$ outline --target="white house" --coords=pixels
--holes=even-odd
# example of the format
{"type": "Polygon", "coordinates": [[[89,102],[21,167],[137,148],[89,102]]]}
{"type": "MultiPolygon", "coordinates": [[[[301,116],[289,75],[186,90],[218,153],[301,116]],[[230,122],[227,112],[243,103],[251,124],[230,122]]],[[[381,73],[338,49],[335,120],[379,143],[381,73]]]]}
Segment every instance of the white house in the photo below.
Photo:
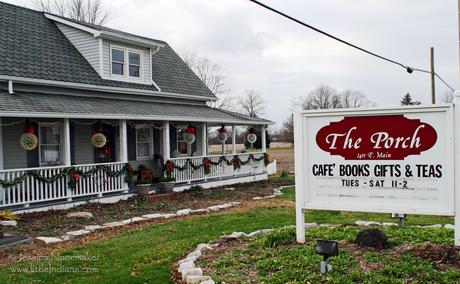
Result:
{"type": "Polygon", "coordinates": [[[210,107],[217,98],[187,66],[166,42],[61,17],[0,2],[0,209],[19,209],[53,205],[111,196],[119,196],[131,192],[126,179],[128,164],[136,171],[141,164],[150,171],[155,182],[163,173],[164,164],[169,160],[174,167],[170,175],[175,177],[178,188],[194,183],[208,185],[266,178],[265,140],[261,152],[251,154],[245,153],[212,156],[208,155],[207,134],[209,128],[224,125],[230,129],[239,126],[255,126],[265,132],[265,127],[272,122],[210,107]],[[195,141],[187,144],[186,139],[192,128],[195,132],[195,141]]]}

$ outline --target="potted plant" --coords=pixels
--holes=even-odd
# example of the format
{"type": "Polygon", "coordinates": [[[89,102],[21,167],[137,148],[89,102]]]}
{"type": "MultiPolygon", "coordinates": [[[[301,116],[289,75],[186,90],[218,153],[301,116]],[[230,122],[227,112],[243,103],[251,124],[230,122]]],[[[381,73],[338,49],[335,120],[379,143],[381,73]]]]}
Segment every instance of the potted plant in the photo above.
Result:
{"type": "Polygon", "coordinates": [[[138,180],[136,183],[136,191],[139,196],[145,196],[149,195],[151,183],[152,182],[148,179],[144,179],[142,180],[138,180]]]}
{"type": "Polygon", "coordinates": [[[161,190],[162,193],[169,193],[173,192],[175,182],[175,178],[170,176],[168,177],[169,176],[160,178],[160,182],[161,190]]]}

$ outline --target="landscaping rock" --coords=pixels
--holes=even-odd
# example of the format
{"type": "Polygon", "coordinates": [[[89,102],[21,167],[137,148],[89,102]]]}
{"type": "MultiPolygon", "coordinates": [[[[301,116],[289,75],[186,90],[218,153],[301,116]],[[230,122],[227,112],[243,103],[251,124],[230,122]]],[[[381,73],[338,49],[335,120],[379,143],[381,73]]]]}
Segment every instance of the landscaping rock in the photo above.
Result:
{"type": "Polygon", "coordinates": [[[220,207],[218,206],[211,206],[207,208],[208,210],[212,212],[216,212],[220,210],[220,207]]]}
{"type": "Polygon", "coordinates": [[[211,277],[207,276],[187,276],[186,280],[186,284],[199,284],[203,282],[204,281],[211,280],[211,277]]]}
{"type": "Polygon", "coordinates": [[[236,189],[233,187],[227,187],[229,188],[224,188],[223,190],[229,191],[233,191],[236,189]]]}
{"type": "Polygon", "coordinates": [[[318,227],[317,223],[305,223],[305,228],[313,228],[318,227]]]}
{"type": "Polygon", "coordinates": [[[62,235],[64,236],[61,236],[61,238],[63,241],[67,241],[71,239],[70,236],[66,235],[62,235]]]}
{"type": "Polygon", "coordinates": [[[379,222],[367,221],[356,221],[355,224],[359,226],[380,226],[383,224],[379,222]]]}
{"type": "Polygon", "coordinates": [[[66,232],[66,235],[71,236],[78,236],[88,234],[90,233],[90,231],[84,230],[79,230],[75,231],[72,231],[66,232]]]}
{"type": "Polygon", "coordinates": [[[421,226],[424,228],[440,228],[444,227],[440,224],[432,224],[434,225],[429,225],[421,226]]]}
{"type": "Polygon", "coordinates": [[[264,199],[269,199],[274,198],[277,196],[275,195],[270,195],[263,198],[264,199]]]}
{"type": "Polygon", "coordinates": [[[190,257],[188,257],[179,261],[178,263],[179,265],[185,262],[189,262],[190,261],[194,262],[199,258],[195,255],[194,255],[190,257]]]}
{"type": "Polygon", "coordinates": [[[69,218],[92,218],[94,217],[92,213],[90,212],[80,211],[78,212],[72,212],[68,213],[66,217],[69,218]]]}
{"type": "Polygon", "coordinates": [[[260,230],[261,234],[264,234],[272,232],[274,229],[264,229],[260,230]]]}
{"type": "Polygon", "coordinates": [[[254,197],[253,200],[261,200],[264,198],[257,196],[259,197],[254,197]]]}
{"type": "Polygon", "coordinates": [[[35,239],[40,242],[46,245],[57,243],[59,243],[63,241],[61,238],[51,237],[36,237],[35,239]]]}
{"type": "Polygon", "coordinates": [[[192,210],[191,209],[190,214],[204,214],[209,212],[211,210],[207,209],[198,209],[194,210],[192,210]]]}
{"type": "Polygon", "coordinates": [[[154,219],[163,218],[163,215],[158,213],[154,213],[156,214],[150,214],[142,215],[143,218],[150,220],[150,219],[154,219]]]}
{"type": "Polygon", "coordinates": [[[104,228],[102,226],[98,225],[88,225],[87,227],[86,225],[84,229],[91,232],[94,231],[104,228]]]}
{"type": "Polygon", "coordinates": [[[455,229],[455,226],[453,224],[446,224],[445,223],[444,228],[449,229],[453,229],[451,230],[455,229]]]}
{"type": "Polygon", "coordinates": [[[192,268],[188,269],[184,269],[182,272],[182,280],[185,281],[186,281],[187,277],[192,276],[203,276],[203,272],[202,272],[201,268],[192,268]]]}
{"type": "Polygon", "coordinates": [[[199,284],[215,284],[215,283],[211,278],[210,280],[203,281],[199,284]]]}
{"type": "Polygon", "coordinates": [[[171,213],[167,214],[163,214],[163,218],[166,219],[172,218],[177,216],[178,215],[174,213],[171,213]]]}
{"type": "Polygon", "coordinates": [[[17,221],[13,220],[9,220],[7,221],[0,221],[0,225],[4,226],[8,226],[15,227],[17,226],[17,221]]]}
{"type": "Polygon", "coordinates": [[[192,209],[181,209],[183,210],[178,210],[176,214],[179,216],[185,216],[190,214],[191,210],[192,209]]]}
{"type": "Polygon", "coordinates": [[[197,250],[194,251],[188,254],[186,258],[192,258],[194,257],[199,258],[201,255],[201,251],[197,250]]]}
{"type": "Polygon", "coordinates": [[[255,237],[262,234],[261,230],[256,230],[258,231],[254,231],[248,234],[246,234],[246,237],[250,238],[255,237]]]}
{"type": "Polygon", "coordinates": [[[103,227],[110,228],[122,226],[126,225],[125,224],[121,222],[111,222],[109,223],[105,223],[104,222],[103,227]]]}
{"type": "Polygon", "coordinates": [[[231,202],[230,204],[233,206],[237,206],[241,205],[241,202],[231,202]]]}
{"type": "Polygon", "coordinates": [[[210,245],[203,243],[199,244],[198,243],[196,250],[202,251],[204,249],[212,250],[212,247],[210,245]]]}
{"type": "Polygon", "coordinates": [[[385,226],[398,226],[398,224],[396,223],[387,222],[383,222],[382,225],[385,226]]]}
{"type": "Polygon", "coordinates": [[[187,269],[191,269],[196,268],[195,263],[192,261],[186,261],[188,262],[184,262],[180,264],[179,265],[178,272],[181,273],[182,273],[183,270],[187,269]]]}
{"type": "Polygon", "coordinates": [[[147,220],[146,218],[140,217],[132,217],[132,218],[121,221],[124,224],[129,224],[138,222],[147,220]]]}
{"type": "Polygon", "coordinates": [[[337,225],[329,224],[320,224],[319,227],[329,228],[333,228],[337,225]]]}
{"type": "Polygon", "coordinates": [[[230,235],[225,237],[228,238],[239,238],[243,236],[245,236],[247,235],[243,232],[234,232],[230,235]]]}

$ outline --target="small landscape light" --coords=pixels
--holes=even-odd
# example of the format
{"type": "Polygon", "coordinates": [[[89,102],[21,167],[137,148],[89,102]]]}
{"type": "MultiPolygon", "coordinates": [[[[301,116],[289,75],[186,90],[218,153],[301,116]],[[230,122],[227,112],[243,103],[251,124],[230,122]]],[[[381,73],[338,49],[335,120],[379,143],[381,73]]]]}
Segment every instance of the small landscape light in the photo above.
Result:
{"type": "Polygon", "coordinates": [[[391,216],[391,218],[399,219],[398,225],[400,226],[404,226],[404,224],[405,214],[399,213],[392,213],[391,216]]]}
{"type": "Polygon", "coordinates": [[[331,272],[332,270],[332,266],[328,264],[327,263],[327,259],[330,257],[339,255],[338,242],[334,241],[324,240],[317,240],[316,253],[323,256],[323,261],[321,261],[320,268],[320,272],[322,273],[331,272]]]}

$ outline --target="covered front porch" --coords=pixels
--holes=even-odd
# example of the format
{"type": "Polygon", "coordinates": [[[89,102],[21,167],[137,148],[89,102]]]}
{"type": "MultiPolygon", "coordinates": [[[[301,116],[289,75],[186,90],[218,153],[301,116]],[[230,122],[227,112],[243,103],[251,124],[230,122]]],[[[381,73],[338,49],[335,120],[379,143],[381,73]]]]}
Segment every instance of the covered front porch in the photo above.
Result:
{"type": "Polygon", "coordinates": [[[261,129],[262,149],[256,152],[237,151],[236,142],[236,128],[248,125],[224,122],[232,144],[230,153],[209,154],[208,132],[221,124],[214,121],[204,121],[129,119],[69,118],[43,117],[1,117],[0,138],[0,209],[10,209],[15,210],[56,205],[135,193],[133,184],[140,179],[148,178],[154,185],[166,174],[164,164],[168,162],[175,166],[168,172],[176,181],[176,189],[188,187],[193,183],[202,185],[211,184],[216,185],[256,177],[260,179],[266,177],[265,134],[266,126],[262,124],[253,126],[261,129]],[[103,133],[107,140],[103,147],[97,147],[92,139],[96,133],[103,133]],[[28,150],[23,137],[25,133],[32,133],[37,137],[36,145],[30,145],[28,150]],[[191,127],[195,129],[195,138],[193,143],[187,143],[184,137],[186,129],[191,127]],[[133,169],[132,179],[129,178],[128,170],[133,169]]]}

